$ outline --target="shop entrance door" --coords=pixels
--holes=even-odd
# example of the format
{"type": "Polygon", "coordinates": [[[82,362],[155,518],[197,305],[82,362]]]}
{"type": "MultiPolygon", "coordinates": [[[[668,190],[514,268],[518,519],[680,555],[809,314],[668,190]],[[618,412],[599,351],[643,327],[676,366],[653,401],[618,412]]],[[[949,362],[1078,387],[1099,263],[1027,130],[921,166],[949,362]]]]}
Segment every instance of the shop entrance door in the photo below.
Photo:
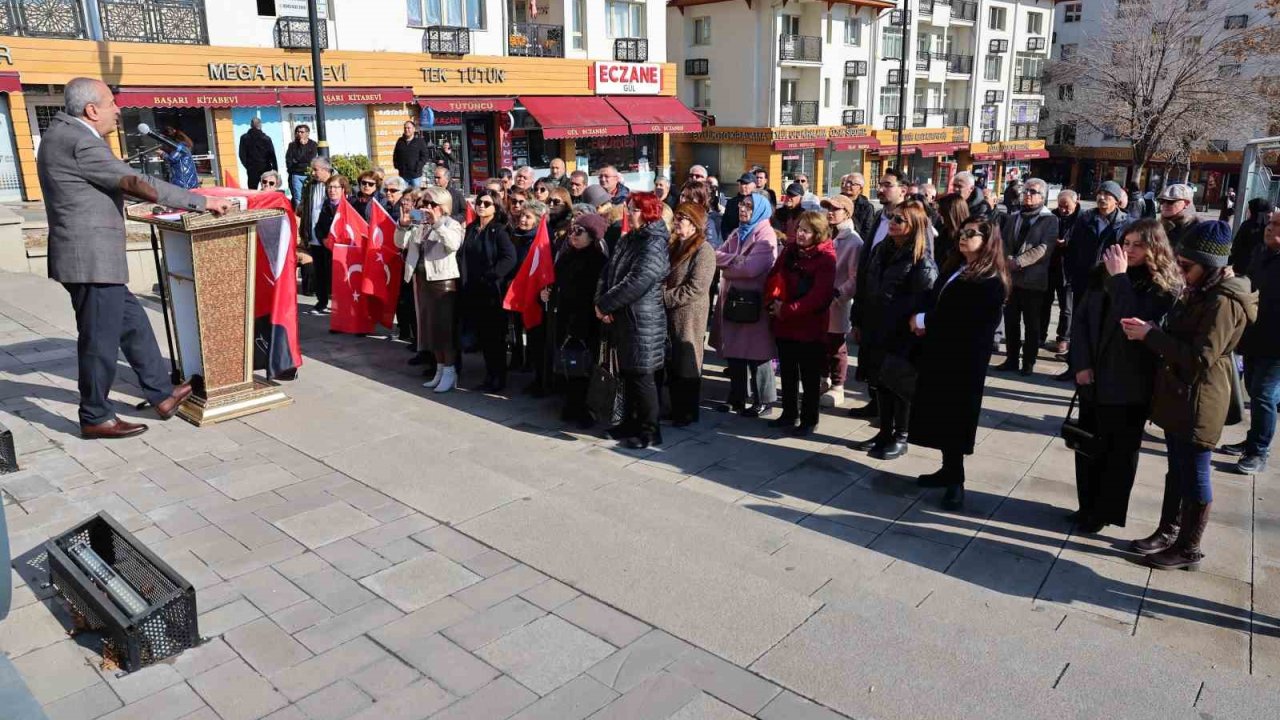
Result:
{"type": "Polygon", "coordinates": [[[10,111],[7,96],[2,96],[0,100],[0,201],[18,201],[22,200],[20,176],[18,169],[10,111]]]}
{"type": "MultiPolygon", "coordinates": [[[[329,145],[330,155],[356,155],[369,156],[367,113],[366,106],[344,105],[326,106],[326,138],[329,145]]],[[[293,129],[300,123],[306,123],[312,128],[311,137],[318,140],[314,107],[284,107],[285,122],[281,124],[280,137],[268,130],[277,145],[282,164],[284,150],[292,139],[293,129]]]]}

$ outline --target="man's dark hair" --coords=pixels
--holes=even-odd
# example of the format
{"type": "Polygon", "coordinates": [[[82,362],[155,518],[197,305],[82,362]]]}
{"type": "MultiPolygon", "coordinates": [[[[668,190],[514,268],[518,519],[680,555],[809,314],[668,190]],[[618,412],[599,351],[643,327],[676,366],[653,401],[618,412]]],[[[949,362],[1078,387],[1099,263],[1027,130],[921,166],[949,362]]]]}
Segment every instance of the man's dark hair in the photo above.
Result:
{"type": "Polygon", "coordinates": [[[890,168],[883,171],[881,177],[892,177],[899,186],[905,184],[905,174],[896,168],[890,168]]]}
{"type": "Polygon", "coordinates": [[[295,126],[295,132],[300,130],[311,131],[308,125],[304,123],[295,126]]]}

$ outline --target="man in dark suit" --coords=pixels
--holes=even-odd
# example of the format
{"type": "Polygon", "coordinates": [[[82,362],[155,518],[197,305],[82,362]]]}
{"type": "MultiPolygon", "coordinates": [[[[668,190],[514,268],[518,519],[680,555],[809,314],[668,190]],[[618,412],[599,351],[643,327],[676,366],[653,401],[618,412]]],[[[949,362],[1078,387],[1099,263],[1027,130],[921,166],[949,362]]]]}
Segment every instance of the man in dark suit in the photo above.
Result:
{"type": "Polygon", "coordinates": [[[393,152],[393,165],[401,177],[414,189],[423,187],[423,172],[431,154],[424,139],[418,134],[416,125],[411,121],[405,121],[403,128],[403,134],[397,139],[393,152]]]}
{"type": "Polygon", "coordinates": [[[446,190],[450,193],[452,204],[451,217],[465,227],[467,206],[465,197],[461,190],[451,184],[452,177],[450,171],[446,166],[441,165],[434,168],[433,179],[435,186],[446,190]]]}
{"type": "Polygon", "coordinates": [[[65,111],[57,114],[43,135],[37,166],[40,187],[44,195],[48,220],[48,272],[51,279],[61,282],[68,291],[76,314],[81,434],[86,438],[119,438],[139,435],[148,427],[117,419],[108,399],[121,350],[135,372],[143,394],[162,419],[169,419],[192,390],[187,382],[174,388],[144,309],[126,287],[128,276],[123,200],[125,195],[175,208],[224,214],[230,207],[228,200],[201,196],[137,172],[114,155],[103,137],[116,129],[119,112],[109,87],[97,79],[75,78],[65,87],[65,111]]]}
{"type": "Polygon", "coordinates": [[[262,129],[262,123],[261,118],[256,117],[251,120],[251,128],[240,139],[238,155],[241,163],[246,168],[248,187],[257,189],[262,174],[270,170],[278,170],[276,154],[272,140],[262,129]]]}

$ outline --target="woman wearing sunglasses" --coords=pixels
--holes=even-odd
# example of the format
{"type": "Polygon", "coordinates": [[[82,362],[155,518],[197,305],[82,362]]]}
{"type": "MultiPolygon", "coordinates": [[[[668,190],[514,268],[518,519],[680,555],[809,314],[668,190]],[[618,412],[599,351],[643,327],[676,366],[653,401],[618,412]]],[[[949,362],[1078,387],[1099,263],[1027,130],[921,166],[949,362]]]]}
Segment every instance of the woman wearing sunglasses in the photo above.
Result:
{"type": "Polygon", "coordinates": [[[502,306],[507,284],[516,267],[516,252],[508,233],[506,212],[501,206],[501,197],[495,192],[478,195],[475,204],[476,219],[467,228],[463,246],[460,270],[462,285],[461,297],[466,328],[477,337],[484,358],[485,378],[478,389],[484,392],[500,392],[505,388],[507,368],[506,347],[508,316],[502,306]]]}
{"type": "Polygon", "coordinates": [[[418,351],[433,354],[435,369],[432,378],[422,386],[438,393],[450,392],[456,386],[458,353],[454,335],[456,304],[460,275],[457,254],[463,242],[464,230],[451,216],[452,197],[446,189],[432,186],[421,190],[416,208],[401,214],[395,237],[396,246],[407,251],[404,273],[405,281],[412,280],[416,306],[418,351]]]}
{"type": "MultiPolygon", "coordinates": [[[[601,324],[595,313],[595,295],[600,277],[607,260],[603,250],[603,237],[608,222],[596,213],[588,213],[574,220],[568,230],[567,239],[555,262],[555,284],[541,291],[541,299],[547,304],[555,320],[546,323],[555,334],[553,340],[554,348],[563,353],[574,347],[589,352],[598,347],[601,324]]],[[[564,377],[563,384],[565,394],[561,417],[564,422],[576,424],[579,429],[586,429],[595,424],[587,405],[589,377],[564,377]]]]}
{"type": "Polygon", "coordinates": [[[704,229],[707,224],[705,206],[685,201],[676,207],[668,252],[670,269],[663,288],[663,298],[667,313],[669,356],[664,369],[664,379],[669,389],[672,426],[683,427],[698,421],[705,332],[710,305],[710,289],[716,270],[714,248],[707,242],[704,229]]]}
{"type": "Polygon", "coordinates": [[[364,172],[359,176],[355,192],[349,199],[350,203],[367,222],[371,219],[371,210],[370,203],[377,202],[386,207],[386,200],[379,188],[382,180],[377,172],[370,170],[364,172]]]}
{"type": "Polygon", "coordinates": [[[1231,373],[1236,372],[1232,355],[1246,327],[1257,319],[1258,298],[1248,279],[1235,277],[1228,264],[1231,245],[1230,227],[1224,221],[1199,222],[1193,235],[1184,239],[1177,251],[1177,260],[1186,287],[1162,327],[1137,317],[1125,317],[1120,322],[1126,338],[1141,342],[1158,356],[1150,419],[1166,432],[1168,471],[1160,522],[1152,536],[1134,542],[1131,547],[1157,569],[1197,569],[1203,556],[1200,545],[1212,505],[1211,455],[1221,436],[1231,397],[1231,373]]]}
{"type": "Polygon", "coordinates": [[[909,424],[911,443],[941,450],[943,461],[940,471],[920,476],[917,484],[923,488],[946,487],[942,507],[953,511],[963,506],[965,476],[962,458],[973,453],[992,348],[991,341],[1011,285],[998,224],[980,217],[965,220],[953,237],[956,245],[941,270],[929,303],[930,310],[916,314],[909,321],[909,329],[922,340],[917,365],[919,373],[909,424]]]}
{"type": "Polygon", "coordinates": [[[915,200],[896,206],[888,216],[887,237],[872,249],[867,261],[868,267],[857,288],[852,311],[852,326],[860,347],[859,364],[876,393],[880,423],[879,433],[871,439],[854,443],[853,449],[868,451],[871,457],[882,460],[894,459],[906,454],[911,395],[910,388],[911,364],[918,347],[917,337],[910,331],[909,319],[926,307],[929,293],[937,277],[937,267],[929,251],[930,220],[924,206],[915,200]]]}

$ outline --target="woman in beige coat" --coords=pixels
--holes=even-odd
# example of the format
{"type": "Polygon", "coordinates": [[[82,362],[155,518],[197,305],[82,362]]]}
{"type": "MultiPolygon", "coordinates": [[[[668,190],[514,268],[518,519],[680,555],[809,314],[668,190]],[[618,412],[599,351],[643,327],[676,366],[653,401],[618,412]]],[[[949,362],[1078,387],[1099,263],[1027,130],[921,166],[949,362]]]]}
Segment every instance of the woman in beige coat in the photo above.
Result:
{"type": "Polygon", "coordinates": [[[669,248],[670,271],[663,287],[663,299],[667,311],[669,354],[665,369],[670,396],[672,425],[678,427],[686,426],[698,420],[700,391],[706,321],[710,307],[710,290],[716,269],[714,248],[705,239],[706,209],[694,203],[680,203],[674,213],[669,248]]]}
{"type": "Polygon", "coordinates": [[[432,352],[436,360],[436,374],[423,386],[437,393],[448,392],[456,386],[458,353],[454,339],[454,325],[460,274],[457,253],[463,242],[464,232],[460,224],[451,218],[452,196],[444,188],[428,187],[417,194],[416,208],[402,208],[395,239],[397,248],[407,251],[405,266],[405,280],[412,279],[417,309],[419,351],[432,352]]]}

